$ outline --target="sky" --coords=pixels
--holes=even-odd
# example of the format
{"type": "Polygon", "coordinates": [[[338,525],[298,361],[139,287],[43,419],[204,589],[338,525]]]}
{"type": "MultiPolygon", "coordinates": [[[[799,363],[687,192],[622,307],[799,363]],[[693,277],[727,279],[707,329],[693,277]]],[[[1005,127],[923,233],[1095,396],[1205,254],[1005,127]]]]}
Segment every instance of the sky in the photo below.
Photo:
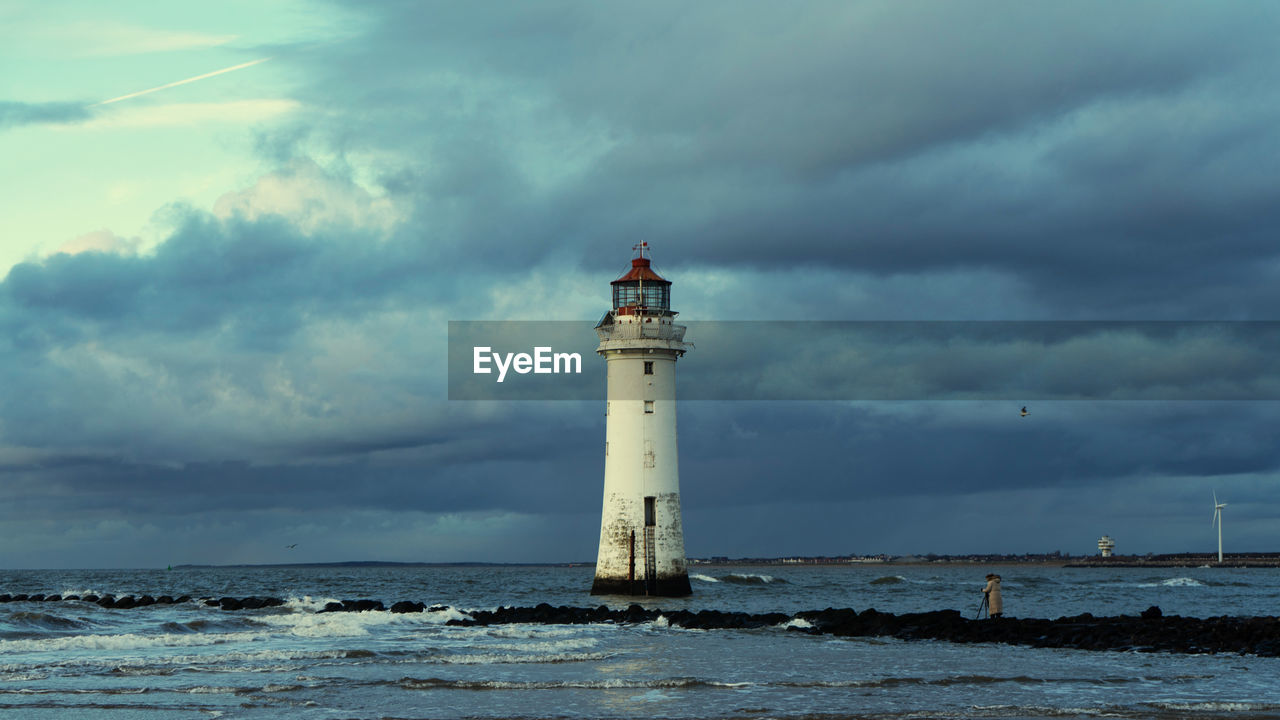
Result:
{"type": "MultiPolygon", "coordinates": [[[[0,568],[79,568],[364,560],[532,562],[592,561],[598,546],[605,419],[598,402],[448,400],[449,321],[595,321],[610,304],[609,283],[628,269],[634,243],[647,241],[683,321],[1276,321],[1280,298],[1280,5],[1176,2],[872,2],[526,3],[322,2],[68,2],[0,4],[0,568]]],[[[1223,500],[1226,551],[1280,550],[1280,385],[1258,374],[1275,353],[1202,344],[1180,374],[1168,375],[1165,351],[1122,339],[1051,356],[1064,387],[1086,384],[1106,357],[1176,385],[1201,370],[1263,393],[1192,401],[1129,393],[1027,402],[1004,393],[958,401],[947,381],[910,399],[701,400],[679,405],[680,467],[686,550],[691,557],[943,553],[1095,552],[1098,536],[1111,534],[1120,553],[1216,551],[1212,494],[1223,500]]],[[[838,353],[783,353],[799,343],[740,342],[743,366],[768,353],[779,375],[810,384],[863,368],[838,353]]],[[[981,376],[1003,372],[989,351],[939,358],[981,376]]],[[[724,377],[693,350],[679,364],[692,377],[724,377]]]]}

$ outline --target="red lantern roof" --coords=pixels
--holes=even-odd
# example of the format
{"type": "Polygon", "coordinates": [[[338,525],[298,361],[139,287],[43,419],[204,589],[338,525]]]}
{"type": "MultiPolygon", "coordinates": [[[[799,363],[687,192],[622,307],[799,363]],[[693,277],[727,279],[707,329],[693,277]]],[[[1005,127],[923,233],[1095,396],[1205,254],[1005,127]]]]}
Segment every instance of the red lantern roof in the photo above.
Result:
{"type": "Polygon", "coordinates": [[[672,284],[660,276],[650,268],[650,259],[643,257],[632,258],[632,268],[627,273],[611,284],[640,281],[649,282],[655,282],[667,284],[672,284]]]}

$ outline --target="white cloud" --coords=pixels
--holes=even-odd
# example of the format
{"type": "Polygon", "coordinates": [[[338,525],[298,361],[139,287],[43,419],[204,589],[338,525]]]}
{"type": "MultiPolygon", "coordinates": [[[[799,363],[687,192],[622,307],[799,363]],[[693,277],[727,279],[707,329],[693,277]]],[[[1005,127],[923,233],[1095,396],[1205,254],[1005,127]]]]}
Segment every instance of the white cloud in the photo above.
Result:
{"type": "Polygon", "coordinates": [[[252,220],[268,215],[279,215],[289,220],[305,233],[311,234],[322,228],[337,226],[355,227],[388,232],[405,217],[406,211],[387,197],[378,197],[356,184],[331,176],[314,163],[300,163],[287,170],[262,176],[252,188],[222,195],[213,206],[214,214],[221,218],[237,216],[252,220]]]}
{"type": "Polygon", "coordinates": [[[59,45],[70,49],[74,57],[111,57],[216,47],[227,44],[237,39],[236,35],[215,34],[155,28],[117,22],[95,22],[76,23],[63,27],[51,28],[38,33],[59,45]]]}
{"type": "Polygon", "coordinates": [[[126,239],[116,235],[105,229],[83,234],[62,244],[55,250],[53,254],[62,253],[73,255],[85,252],[95,252],[114,253],[124,255],[137,254],[138,241],[134,239],[126,239]]]}

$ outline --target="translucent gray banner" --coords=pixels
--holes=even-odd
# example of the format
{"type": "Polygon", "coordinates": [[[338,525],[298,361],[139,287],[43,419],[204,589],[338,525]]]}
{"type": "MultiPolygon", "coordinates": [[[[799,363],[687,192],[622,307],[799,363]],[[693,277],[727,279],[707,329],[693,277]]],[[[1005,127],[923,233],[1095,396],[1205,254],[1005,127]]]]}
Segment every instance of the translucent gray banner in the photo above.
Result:
{"type": "MultiPolygon", "coordinates": [[[[996,400],[1022,402],[1041,400],[1280,400],[1280,322],[1124,322],[1120,321],[986,322],[696,322],[687,322],[688,354],[676,364],[678,400],[996,400]]],[[[449,399],[454,400],[604,400],[606,361],[595,352],[598,343],[593,322],[453,321],[449,322],[449,399]],[[576,354],[581,366],[569,363],[576,354]]]]}

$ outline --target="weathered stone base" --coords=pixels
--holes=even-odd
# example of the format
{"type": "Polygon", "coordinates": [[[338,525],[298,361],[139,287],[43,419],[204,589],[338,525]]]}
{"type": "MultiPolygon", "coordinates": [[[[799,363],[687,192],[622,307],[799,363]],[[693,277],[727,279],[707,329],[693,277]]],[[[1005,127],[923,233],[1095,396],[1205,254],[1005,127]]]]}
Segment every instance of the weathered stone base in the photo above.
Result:
{"type": "Polygon", "coordinates": [[[683,574],[676,576],[656,579],[652,593],[647,590],[645,580],[635,580],[608,578],[597,576],[594,580],[591,590],[592,595],[650,596],[669,597],[684,597],[692,594],[691,586],[687,574],[683,574]]]}

